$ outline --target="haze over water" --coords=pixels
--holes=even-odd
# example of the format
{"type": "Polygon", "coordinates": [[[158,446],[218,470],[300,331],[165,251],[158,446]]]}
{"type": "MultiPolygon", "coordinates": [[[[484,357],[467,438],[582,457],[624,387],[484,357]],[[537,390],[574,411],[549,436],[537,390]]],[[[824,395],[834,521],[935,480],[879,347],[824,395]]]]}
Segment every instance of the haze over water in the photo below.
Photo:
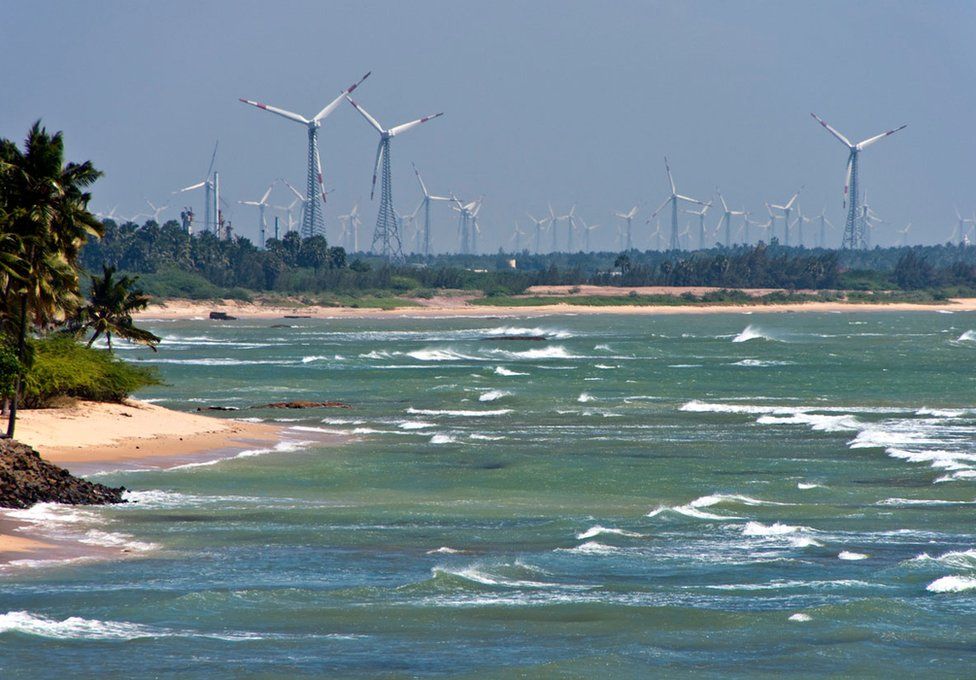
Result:
{"type": "Polygon", "coordinates": [[[138,677],[499,676],[698,674],[751,676],[789,672],[874,677],[911,667],[913,675],[959,676],[971,673],[976,637],[969,623],[976,612],[976,421],[971,364],[976,348],[976,314],[905,313],[545,317],[538,319],[288,320],[289,328],[272,328],[276,321],[147,323],[165,339],[158,353],[128,348],[125,359],[155,363],[169,384],[138,395],[172,408],[192,409],[202,404],[242,407],[283,399],[342,399],[352,410],[247,410],[226,415],[280,421],[288,426],[285,443],[210,464],[99,474],[97,480],[136,489],[127,507],[71,509],[41,505],[20,514],[50,532],[85,535],[93,543],[127,542],[137,558],[9,570],[0,597],[0,668],[4,677],[46,677],[41,658],[77,668],[138,677]],[[355,440],[336,447],[314,442],[324,431],[347,433],[355,440]],[[498,335],[546,335],[546,342],[499,340],[498,335]]]}

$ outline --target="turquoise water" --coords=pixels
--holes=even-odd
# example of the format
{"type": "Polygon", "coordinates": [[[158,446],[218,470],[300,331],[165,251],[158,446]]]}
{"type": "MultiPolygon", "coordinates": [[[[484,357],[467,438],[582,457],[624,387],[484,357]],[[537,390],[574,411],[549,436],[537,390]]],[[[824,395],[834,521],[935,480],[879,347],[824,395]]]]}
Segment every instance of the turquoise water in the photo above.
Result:
{"type": "Polygon", "coordinates": [[[976,378],[976,314],[907,313],[547,317],[538,319],[194,321],[147,324],[166,339],[157,356],[143,349],[123,350],[129,360],[155,362],[169,384],[139,395],[187,411],[203,404],[241,407],[222,416],[285,420],[284,442],[216,462],[172,469],[102,472],[97,480],[135,489],[130,506],[95,510],[41,506],[21,515],[45,531],[129,546],[131,560],[21,566],[0,574],[0,677],[584,677],[833,675],[971,677],[976,654],[976,378]],[[280,412],[244,407],[284,399],[342,399],[353,409],[280,412]],[[546,343],[485,338],[526,333],[545,334],[546,343]],[[322,445],[323,432],[353,435],[346,446],[322,445]]]}

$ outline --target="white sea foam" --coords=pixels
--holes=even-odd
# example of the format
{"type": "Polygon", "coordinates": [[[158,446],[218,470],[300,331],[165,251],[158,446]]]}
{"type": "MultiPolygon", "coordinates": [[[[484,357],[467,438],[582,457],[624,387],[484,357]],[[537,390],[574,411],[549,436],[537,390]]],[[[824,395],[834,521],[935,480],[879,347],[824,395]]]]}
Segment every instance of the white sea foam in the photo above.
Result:
{"type": "MultiPolygon", "coordinates": [[[[284,453],[300,451],[314,442],[308,441],[284,441],[276,443],[273,447],[250,449],[242,451],[233,456],[206,461],[190,463],[167,468],[170,472],[212,466],[227,461],[265,455],[275,453],[284,453]]],[[[324,428],[319,428],[303,426],[293,426],[290,430],[314,432],[330,432],[324,428]]],[[[345,432],[339,431],[334,433],[346,434],[345,432]]]]}
{"type": "Polygon", "coordinates": [[[0,615],[0,633],[13,632],[47,638],[67,640],[128,640],[171,637],[204,637],[229,641],[257,640],[263,638],[262,634],[237,632],[221,633],[206,633],[195,631],[164,628],[129,622],[88,619],[74,616],[59,620],[26,611],[11,611],[0,615]]]}
{"type": "Polygon", "coordinates": [[[952,593],[976,590],[976,578],[965,576],[945,576],[930,583],[926,588],[927,591],[937,593],[952,593]]]}
{"type": "Polygon", "coordinates": [[[619,548],[594,541],[587,541],[573,548],[565,549],[559,549],[560,551],[588,555],[606,555],[620,552],[619,548]]]}
{"type": "Polygon", "coordinates": [[[852,561],[858,561],[866,559],[869,557],[867,554],[850,551],[841,551],[837,556],[839,560],[852,561]]]}
{"type": "Polygon", "coordinates": [[[553,345],[542,348],[536,348],[520,351],[513,351],[498,349],[489,350],[490,354],[512,360],[530,360],[553,359],[576,359],[587,358],[582,356],[570,354],[563,345],[553,345]]]}
{"type": "Polygon", "coordinates": [[[799,424],[808,425],[815,431],[833,432],[854,431],[860,430],[863,425],[855,417],[846,415],[831,415],[800,412],[796,412],[787,416],[769,415],[760,416],[756,422],[763,425],[784,424],[799,424]]]}
{"type": "Polygon", "coordinates": [[[447,361],[474,361],[481,360],[477,357],[465,354],[450,348],[426,348],[405,353],[409,356],[420,361],[432,361],[436,362],[447,361]]]}
{"type": "Polygon", "coordinates": [[[674,506],[662,505],[647,513],[647,517],[654,517],[666,512],[671,512],[698,519],[717,520],[742,519],[742,517],[716,514],[702,510],[702,508],[709,508],[713,506],[725,504],[738,504],[750,506],[769,505],[789,505],[789,504],[767,501],[743,495],[733,494],[712,494],[697,498],[686,505],[674,506]]]}
{"type": "Polygon", "coordinates": [[[598,369],[605,370],[610,370],[618,368],[618,366],[614,365],[609,365],[597,363],[598,364],[594,364],[594,367],[598,369]]]}
{"type": "Polygon", "coordinates": [[[128,361],[139,363],[171,364],[182,365],[211,366],[236,366],[259,365],[288,365],[294,362],[283,360],[250,360],[230,358],[205,358],[183,359],[155,358],[137,359],[133,358],[128,361]]]}
{"type": "Polygon", "coordinates": [[[560,329],[534,328],[514,327],[505,326],[484,330],[484,335],[495,337],[502,336],[532,336],[537,337],[541,336],[551,339],[566,339],[574,337],[574,334],[569,331],[560,329]]]}
{"type": "Polygon", "coordinates": [[[577,402],[581,403],[585,403],[590,402],[595,400],[595,398],[586,392],[582,392],[577,399],[577,402]]]}
{"type": "Polygon", "coordinates": [[[577,534],[576,537],[578,540],[582,540],[605,534],[617,535],[621,536],[638,538],[643,536],[643,534],[618,528],[606,527],[600,525],[596,525],[583,532],[577,534]]]}
{"type": "Polygon", "coordinates": [[[511,391],[493,389],[483,393],[479,397],[479,401],[484,402],[496,401],[497,400],[512,395],[511,391]]]}
{"type": "Polygon", "coordinates": [[[779,340],[778,338],[754,325],[750,324],[742,331],[732,339],[732,342],[739,343],[756,339],[771,340],[779,340]]]}
{"type": "MultiPolygon", "coordinates": [[[[439,575],[452,576],[483,585],[511,588],[544,589],[586,589],[590,587],[584,585],[562,584],[529,579],[509,578],[488,572],[478,564],[459,569],[452,569],[441,566],[434,567],[431,572],[435,577],[439,575]]],[[[524,565],[515,565],[521,567],[523,571],[539,571],[524,568],[524,565]]]]}
{"type": "Polygon", "coordinates": [[[406,412],[415,415],[442,416],[467,417],[488,417],[505,415],[512,412],[512,409],[478,410],[417,409],[410,406],[406,412]]]}
{"type": "Polygon", "coordinates": [[[494,370],[494,374],[507,377],[524,376],[529,375],[528,373],[522,372],[513,371],[502,366],[497,366],[494,370]]]}
{"type": "Polygon", "coordinates": [[[439,433],[432,436],[430,440],[430,444],[446,444],[455,443],[458,441],[454,436],[446,434],[439,433]]]}
{"type": "Polygon", "coordinates": [[[935,506],[958,505],[971,505],[976,504],[976,501],[958,501],[935,499],[912,499],[893,497],[895,498],[887,498],[876,502],[876,505],[885,506],[935,506]]]}
{"type": "Polygon", "coordinates": [[[768,367],[792,365],[796,362],[788,361],[770,360],[748,359],[744,359],[739,361],[732,363],[733,366],[752,367],[768,367]]]}
{"type": "Polygon", "coordinates": [[[488,435],[480,433],[473,433],[469,435],[469,439],[475,440],[486,441],[497,441],[504,440],[506,437],[498,435],[488,435]]]}
{"type": "Polygon", "coordinates": [[[416,430],[429,428],[435,426],[435,424],[427,422],[421,421],[405,421],[398,425],[399,428],[405,430],[416,430]]]}
{"type": "Polygon", "coordinates": [[[447,546],[443,546],[436,549],[430,550],[425,553],[428,554],[460,554],[466,551],[452,548],[447,546]]]}
{"type": "Polygon", "coordinates": [[[822,485],[814,483],[810,483],[798,482],[796,487],[801,490],[808,490],[816,488],[820,488],[822,485]]]}
{"type": "Polygon", "coordinates": [[[594,346],[594,350],[603,351],[611,351],[610,345],[606,344],[598,344],[594,346]]]}
{"type": "Polygon", "coordinates": [[[957,343],[968,342],[976,342],[976,331],[972,330],[967,330],[959,336],[956,340],[957,343]]]}
{"type": "Polygon", "coordinates": [[[808,622],[812,620],[810,616],[804,613],[796,613],[788,617],[788,621],[801,622],[808,622]]]}
{"type": "Polygon", "coordinates": [[[815,532],[809,527],[790,525],[778,522],[768,525],[754,521],[750,521],[743,527],[742,532],[744,536],[763,537],[774,537],[794,534],[815,532]]]}
{"type": "Polygon", "coordinates": [[[971,570],[976,569],[976,548],[964,551],[951,551],[936,557],[931,556],[927,553],[923,553],[913,558],[912,562],[934,562],[940,565],[955,569],[971,570]]]}

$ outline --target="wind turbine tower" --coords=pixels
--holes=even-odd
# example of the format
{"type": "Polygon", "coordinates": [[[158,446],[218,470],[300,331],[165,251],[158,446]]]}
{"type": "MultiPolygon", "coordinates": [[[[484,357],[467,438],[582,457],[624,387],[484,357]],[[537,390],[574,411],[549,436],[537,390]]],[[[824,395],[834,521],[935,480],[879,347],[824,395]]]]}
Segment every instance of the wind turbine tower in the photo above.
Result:
{"type": "Polygon", "coordinates": [[[784,222],[784,239],[783,243],[786,247],[790,245],[790,215],[794,204],[800,192],[795,192],[791,198],[783,205],[772,204],[767,206],[770,210],[771,218],[773,215],[771,209],[774,208],[782,211],[784,222]]]}
{"type": "Polygon", "coordinates": [[[868,235],[865,230],[860,217],[859,174],[858,162],[860,152],[876,142],[905,128],[907,124],[903,125],[857,143],[853,143],[847,138],[815,114],[810,114],[814,119],[837,139],[848,147],[849,153],[844,190],[844,205],[847,210],[847,217],[842,242],[842,248],[847,249],[868,248],[868,235]]]}
{"type": "Polygon", "coordinates": [[[744,216],[747,214],[743,211],[734,211],[730,209],[724,199],[723,195],[718,190],[718,194],[723,208],[723,213],[716,228],[716,234],[722,231],[724,225],[724,240],[726,248],[731,247],[731,218],[734,216],[744,216]]]}
{"type": "Polygon", "coordinates": [[[675,185],[669,166],[668,158],[665,156],[665,164],[671,192],[670,196],[652,213],[650,219],[653,219],[666,205],[671,204],[671,223],[670,246],[671,250],[680,250],[680,236],[678,230],[678,200],[697,205],[705,205],[702,201],[678,194],[675,185]]]}
{"type": "Polygon", "coordinates": [[[241,98],[242,102],[276,114],[292,121],[306,126],[308,139],[306,200],[304,206],[301,232],[303,237],[307,238],[317,234],[325,234],[325,227],[323,213],[323,206],[326,201],[321,162],[318,147],[318,130],[322,123],[339,105],[343,98],[355,90],[370,74],[369,71],[356,83],[342,91],[338,96],[311,119],[289,111],[254,101],[241,98]],[[321,201],[311,199],[318,193],[321,197],[321,201]]]}
{"type": "Polygon", "coordinates": [[[199,188],[203,188],[205,193],[204,204],[204,220],[203,227],[204,231],[212,230],[216,233],[216,221],[217,211],[213,209],[215,204],[214,195],[215,182],[214,173],[214,166],[219,143],[219,139],[215,144],[212,155],[208,171],[203,181],[197,183],[172,193],[182,193],[195,190],[199,188]]]}
{"type": "Polygon", "coordinates": [[[547,220],[547,218],[536,218],[532,215],[527,213],[528,218],[535,224],[535,253],[538,254],[541,252],[541,237],[543,228],[542,226],[547,220]]]}
{"type": "Polygon", "coordinates": [[[377,176],[382,162],[381,200],[370,251],[375,252],[379,244],[379,253],[389,260],[403,260],[401,239],[398,231],[393,206],[390,149],[392,138],[437,117],[442,116],[442,112],[423,117],[419,119],[387,129],[382,127],[377,120],[346,94],[346,99],[380,135],[374,166],[370,199],[374,199],[377,176]]]}

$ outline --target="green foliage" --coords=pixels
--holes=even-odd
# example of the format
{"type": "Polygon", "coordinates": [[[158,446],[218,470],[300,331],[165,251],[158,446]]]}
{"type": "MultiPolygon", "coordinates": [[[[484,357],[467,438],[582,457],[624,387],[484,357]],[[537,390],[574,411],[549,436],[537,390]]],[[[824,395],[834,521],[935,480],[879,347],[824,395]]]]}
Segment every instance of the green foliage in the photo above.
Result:
{"type": "Polygon", "coordinates": [[[87,348],[66,334],[34,341],[35,359],[25,378],[23,401],[26,408],[43,408],[55,397],[67,396],[96,401],[119,402],[140,388],[161,383],[156,370],[120,361],[107,351],[87,348]]]}
{"type": "Polygon", "coordinates": [[[8,396],[12,394],[15,388],[17,377],[21,375],[23,371],[23,364],[19,358],[15,344],[11,338],[0,335],[0,397],[8,396]]]}
{"type": "Polygon", "coordinates": [[[239,288],[225,289],[213,284],[201,275],[194,272],[182,270],[169,266],[149,274],[143,274],[140,278],[140,285],[144,292],[156,298],[184,298],[201,300],[208,299],[232,299],[244,301],[248,301],[252,298],[247,291],[239,288]]]}
{"type": "Polygon", "coordinates": [[[110,351],[112,351],[112,334],[129,341],[146,345],[155,350],[161,339],[149,331],[136,327],[131,314],[146,309],[150,299],[137,287],[138,277],[116,276],[116,269],[104,265],[102,278],[91,277],[87,304],[80,310],[68,327],[77,328],[77,333],[82,335],[89,331],[93,332],[86,346],[90,346],[104,334],[110,351]]]}

